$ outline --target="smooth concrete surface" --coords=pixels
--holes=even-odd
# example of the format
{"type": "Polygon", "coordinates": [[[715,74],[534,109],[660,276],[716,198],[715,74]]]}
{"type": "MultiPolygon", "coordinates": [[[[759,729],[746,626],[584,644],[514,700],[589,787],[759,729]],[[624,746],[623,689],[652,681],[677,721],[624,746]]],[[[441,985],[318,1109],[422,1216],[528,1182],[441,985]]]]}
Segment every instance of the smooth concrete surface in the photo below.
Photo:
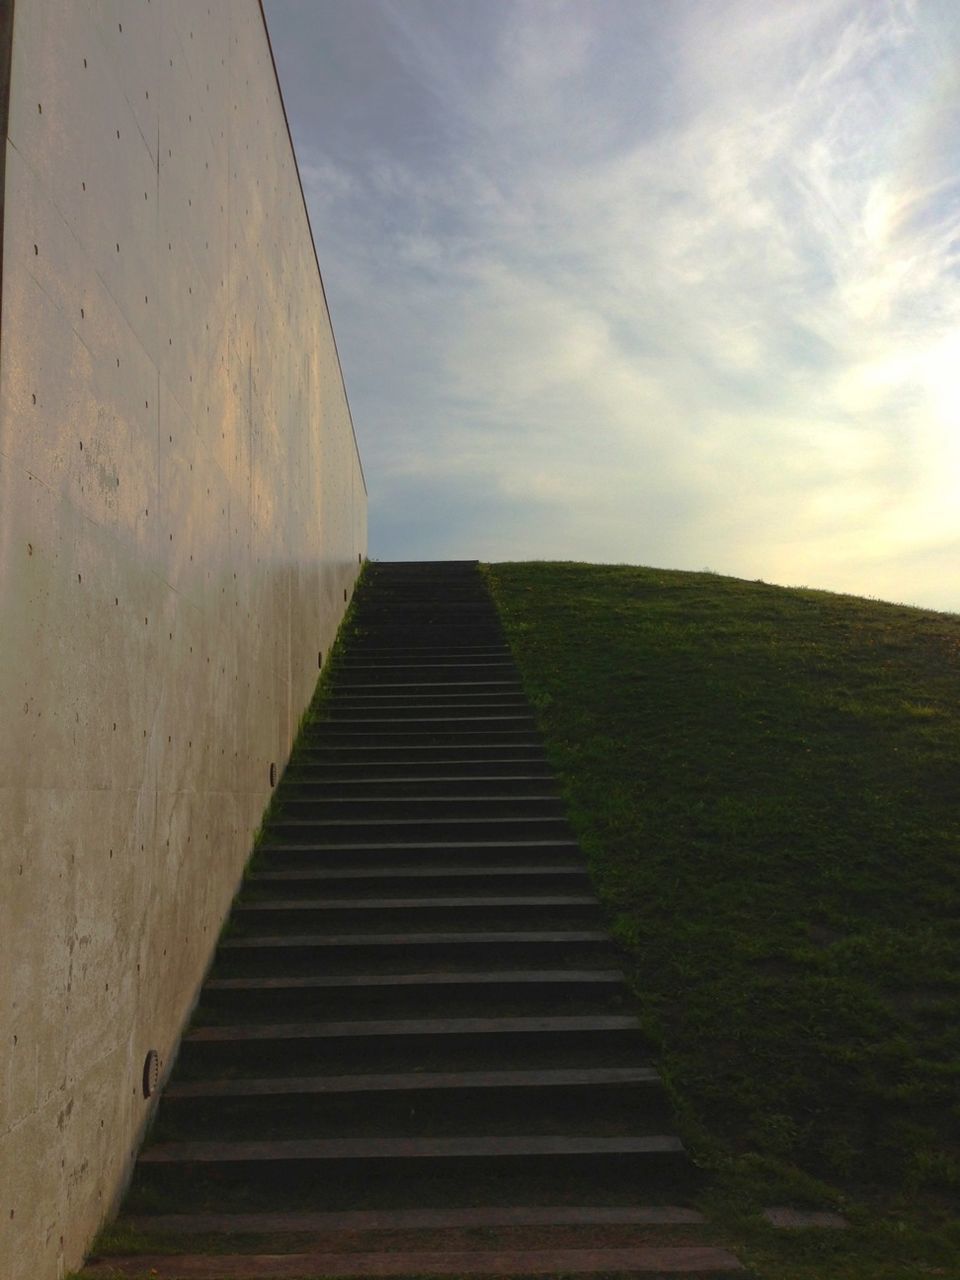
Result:
{"type": "Polygon", "coordinates": [[[0,378],[0,1272],[4,1280],[46,1280],[78,1266],[94,1232],[117,1201],[153,1104],[142,1097],[142,1067],[151,1047],[167,1071],[270,794],[270,764],[281,771],[365,553],[366,495],[337,357],[260,6],[248,0],[16,0],[6,149],[0,378]]]}

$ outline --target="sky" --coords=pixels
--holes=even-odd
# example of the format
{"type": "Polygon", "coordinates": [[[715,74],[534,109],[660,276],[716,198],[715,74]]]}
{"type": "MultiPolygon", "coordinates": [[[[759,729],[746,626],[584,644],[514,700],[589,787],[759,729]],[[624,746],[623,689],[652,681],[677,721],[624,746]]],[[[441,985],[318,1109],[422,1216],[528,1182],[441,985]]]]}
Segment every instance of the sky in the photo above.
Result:
{"type": "Polygon", "coordinates": [[[700,570],[960,611],[960,5],[954,0],[264,0],[367,483],[373,559],[577,560],[700,570]]]}

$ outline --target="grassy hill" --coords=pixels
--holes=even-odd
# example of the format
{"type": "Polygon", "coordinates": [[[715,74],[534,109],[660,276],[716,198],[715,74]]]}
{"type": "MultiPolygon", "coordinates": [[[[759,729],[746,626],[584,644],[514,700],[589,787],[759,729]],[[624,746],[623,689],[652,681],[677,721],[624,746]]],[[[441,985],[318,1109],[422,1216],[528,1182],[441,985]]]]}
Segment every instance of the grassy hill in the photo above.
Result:
{"type": "Polygon", "coordinates": [[[627,950],[642,1019],[659,1052],[692,1151],[715,1172],[715,1211],[739,1231],[760,1274],[784,1278],[951,1275],[960,1249],[960,878],[960,617],[805,589],[788,589],[712,575],[615,566],[531,563],[489,565],[486,571],[617,938],[627,950]],[[757,1217],[762,1205],[839,1207],[855,1226],[848,1232],[783,1239],[757,1217]]]}

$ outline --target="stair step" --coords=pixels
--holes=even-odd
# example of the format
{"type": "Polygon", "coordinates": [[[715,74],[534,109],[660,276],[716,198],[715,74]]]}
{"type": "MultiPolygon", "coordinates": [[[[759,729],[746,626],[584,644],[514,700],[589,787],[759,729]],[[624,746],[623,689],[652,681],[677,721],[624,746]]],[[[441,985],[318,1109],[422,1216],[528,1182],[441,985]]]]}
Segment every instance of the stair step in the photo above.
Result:
{"type": "Polygon", "coordinates": [[[489,638],[486,643],[472,645],[461,643],[444,647],[429,639],[404,646],[395,636],[390,643],[381,645],[371,641],[343,655],[338,661],[337,672],[369,668],[384,668],[429,667],[433,666],[498,667],[508,679],[519,679],[509,648],[501,637],[489,638]]]}
{"type": "Polygon", "coordinates": [[[368,619],[362,623],[369,639],[385,647],[395,643],[398,648],[420,645],[426,637],[425,651],[446,651],[452,653],[467,645],[484,642],[494,645],[504,642],[503,631],[497,626],[483,626],[475,620],[450,618],[419,626],[411,619],[392,625],[386,621],[368,619]]]}
{"type": "Polygon", "coordinates": [[[448,698],[460,696],[470,697],[479,696],[522,693],[522,684],[518,678],[510,679],[505,677],[498,680],[472,680],[454,684],[448,682],[426,682],[418,683],[404,682],[393,684],[381,681],[373,681],[368,683],[340,678],[330,692],[331,700],[334,705],[341,700],[367,698],[375,699],[388,698],[401,698],[413,700],[421,698],[441,697],[448,698]]]}
{"type": "Polygon", "coordinates": [[[614,954],[610,936],[603,930],[566,929],[553,931],[458,931],[387,934],[294,935],[243,937],[229,937],[221,943],[214,968],[215,977],[309,976],[320,971],[332,976],[365,972],[385,974],[410,972],[411,968],[444,968],[451,972],[524,967],[609,967],[614,954]]]}
{"type": "Polygon", "coordinates": [[[460,1161],[550,1158],[673,1156],[684,1154],[683,1142],[675,1135],[646,1135],[638,1137],[597,1138],[560,1136],[492,1136],[441,1138],[349,1139],[309,1139],[278,1141],[189,1142],[158,1144],[143,1151],[140,1161],[146,1165],[171,1164],[247,1164],[334,1161],[460,1161]]]}
{"type": "Polygon", "coordinates": [[[490,794],[528,794],[553,793],[556,786],[555,780],[549,775],[531,770],[508,773],[465,774],[453,771],[428,773],[418,776],[405,776],[401,769],[381,768],[378,773],[354,779],[350,775],[331,777],[322,765],[301,765],[289,765],[284,778],[284,794],[319,796],[359,797],[371,793],[375,798],[455,795],[484,796],[490,794]]]}
{"type": "Polygon", "coordinates": [[[495,926],[517,923],[591,923],[599,919],[600,907],[596,899],[587,895],[545,895],[541,897],[479,897],[373,898],[365,897],[309,900],[264,898],[235,903],[235,921],[243,929],[266,927],[297,930],[326,926],[340,930],[354,926],[361,930],[379,926],[396,929],[403,925],[413,934],[440,926],[457,927],[480,924],[485,921],[495,926]]]}
{"type": "Polygon", "coordinates": [[[450,678],[450,673],[463,673],[466,679],[497,679],[500,675],[513,676],[517,668],[506,652],[503,657],[475,655],[430,655],[425,653],[416,659],[411,656],[408,660],[392,659],[378,660],[371,656],[342,659],[337,669],[348,676],[362,674],[371,679],[377,676],[389,676],[398,682],[414,679],[419,682],[440,682],[450,678]]]}
{"type": "Polygon", "coordinates": [[[459,777],[516,773],[518,766],[544,767],[545,757],[541,746],[517,748],[515,744],[497,746],[469,744],[464,747],[441,748],[411,745],[402,750],[389,747],[337,747],[318,745],[312,748],[299,748],[295,768],[313,771],[322,769],[323,777],[364,779],[369,772],[389,769],[392,776],[411,779],[437,772],[439,764],[447,774],[459,777]]]}
{"type": "MultiPolygon", "coordinates": [[[[471,729],[476,726],[511,729],[515,727],[532,725],[535,719],[529,711],[500,713],[495,710],[487,711],[480,709],[468,712],[444,714],[439,713],[442,709],[438,709],[438,713],[428,713],[414,718],[411,724],[403,726],[406,732],[429,732],[437,728],[447,732],[451,725],[471,729]]],[[[331,732],[348,731],[354,723],[364,732],[373,732],[383,729],[392,731],[395,727],[395,718],[388,717],[352,718],[346,715],[335,721],[312,722],[305,728],[305,741],[309,742],[319,736],[327,737],[331,732]]]]}
{"type": "Polygon", "coordinates": [[[509,739],[472,743],[453,743],[443,744],[407,742],[402,749],[395,746],[381,756],[367,753],[375,749],[375,744],[362,742],[351,748],[350,743],[321,741],[313,743],[303,742],[298,746],[297,756],[307,762],[313,761],[339,763],[346,752],[346,760],[382,761],[397,765],[420,762],[441,764],[445,767],[458,766],[465,762],[493,762],[512,765],[534,761],[539,765],[545,764],[546,757],[542,742],[532,737],[527,743],[520,743],[509,739]]]}
{"type": "Polygon", "coordinates": [[[453,1016],[541,1014],[562,1007],[567,1014],[611,1012],[622,1004],[626,993],[622,975],[618,970],[567,969],[549,970],[495,970],[483,972],[351,973],[338,976],[314,973],[211,979],[205,984],[199,1008],[203,1021],[221,1020],[213,1016],[218,1013],[234,1022],[238,1013],[249,1019],[262,1019],[271,1012],[306,1017],[453,1016]]]}
{"type": "Polygon", "coordinates": [[[403,648],[395,645],[383,650],[369,645],[352,647],[352,658],[338,661],[336,686],[330,690],[334,698],[343,690],[349,695],[356,688],[367,688],[371,691],[384,689],[388,692],[450,692],[450,680],[445,676],[439,680],[410,681],[406,678],[394,685],[382,677],[369,678],[351,671],[348,661],[366,666],[435,665],[439,662],[457,665],[465,662],[474,665],[496,664],[500,669],[499,674],[483,675],[468,675],[456,686],[470,692],[483,692],[490,688],[501,687],[512,692],[523,689],[522,683],[508,648],[501,644],[475,649],[460,645],[455,651],[443,653],[432,647],[422,646],[403,648]]]}
{"type": "Polygon", "coordinates": [[[295,870],[261,871],[248,877],[247,885],[255,890],[259,888],[294,884],[309,887],[316,884],[366,886],[375,889],[382,884],[400,883],[423,889],[448,883],[460,885],[473,880],[482,880],[489,887],[502,882],[513,886],[529,883],[543,886],[554,880],[575,880],[589,882],[586,867],[577,864],[557,865],[501,866],[473,867],[469,866],[397,867],[304,868],[295,870]]]}
{"type": "Polygon", "coordinates": [[[411,954],[424,951],[487,950],[503,956],[525,949],[560,951],[586,946],[609,950],[612,946],[609,936],[605,931],[568,930],[564,931],[469,931],[411,934],[376,934],[320,935],[225,938],[220,949],[225,953],[302,950],[327,956],[338,950],[347,950],[355,953],[407,949],[411,954]]]}
{"type": "Polygon", "coordinates": [[[223,1071],[247,1075],[342,1075],[354,1070],[361,1073],[375,1066],[381,1074],[418,1069],[435,1071],[558,1068],[647,1065],[648,1047],[634,1019],[620,1015],[582,1016],[455,1017],[363,1020],[356,1018],[347,1021],[245,1022],[234,1026],[213,1023],[195,1028],[182,1039],[178,1066],[193,1078],[223,1071]]]}
{"type": "Polygon", "coordinates": [[[521,698],[491,697],[466,700],[462,696],[445,700],[437,696],[427,700],[419,698],[405,703],[398,699],[382,700],[373,698],[344,700],[332,702],[324,709],[323,715],[311,724],[311,729],[321,731],[327,727],[349,721],[403,722],[407,720],[420,721],[433,718],[456,719],[516,717],[523,723],[532,723],[528,704],[521,698]]]}
{"type": "Polygon", "coordinates": [[[447,972],[381,975],[313,976],[254,979],[244,978],[208,980],[205,990],[254,990],[388,988],[413,987],[420,989],[432,987],[465,987],[491,985],[501,988],[507,985],[560,986],[585,985],[601,987],[620,986],[623,982],[623,974],[618,970],[552,970],[512,971],[508,970],[473,973],[451,973],[447,972]]]}
{"type": "Polygon", "coordinates": [[[469,1065],[455,1071],[419,1070],[347,1076],[306,1075],[287,1078],[259,1074],[229,1081],[235,1087],[211,1092],[203,1086],[225,1084],[222,1080],[201,1079],[195,1092],[174,1091],[163,1097],[154,1136],[157,1142],[221,1140],[226,1134],[247,1140],[446,1137],[492,1134],[616,1136],[659,1132],[673,1126],[669,1096],[653,1068],[618,1071],[614,1068],[569,1070],[523,1068],[478,1070],[469,1065]]]}
{"type": "Polygon", "coordinates": [[[429,714],[431,709],[436,709],[445,714],[461,710],[465,715],[475,711],[522,710],[529,715],[529,705],[520,686],[504,687],[500,685],[486,688],[436,687],[426,690],[422,687],[398,687],[385,690],[380,686],[361,691],[347,687],[333,691],[317,718],[321,720],[330,715],[352,710],[362,712],[380,708],[386,711],[406,711],[419,708],[429,714]]]}
{"type": "Polygon", "coordinates": [[[180,1064],[192,1073],[223,1067],[251,1069],[262,1063],[271,1075],[277,1067],[289,1074],[311,1074],[318,1069],[327,1074],[341,1074],[348,1069],[366,1070],[374,1060],[384,1070],[397,1071],[417,1066],[434,1070],[535,1068],[551,1065],[569,1067],[636,1065],[636,1058],[645,1052],[638,1022],[628,1015],[583,1016],[464,1017],[292,1022],[288,1023],[247,1022],[236,1025],[211,1024],[194,1028],[182,1039],[180,1064]],[[622,1059],[628,1050],[632,1056],[629,1062],[622,1059]],[[568,1055],[543,1060],[544,1055],[568,1055]]]}
{"type": "Polygon", "coordinates": [[[566,1070],[461,1072],[451,1073],[424,1072],[324,1077],[221,1080],[171,1084],[163,1096],[165,1100],[232,1097],[348,1094],[368,1096],[380,1093],[429,1093],[444,1091],[459,1094],[478,1091],[509,1090],[541,1091],[549,1089],[564,1090],[587,1086],[660,1085],[658,1071],[649,1067],[566,1070]]]}
{"type": "Polygon", "coordinates": [[[561,800],[555,795],[532,794],[528,795],[494,794],[475,796],[454,794],[442,796],[405,795],[395,796],[314,796],[298,793],[292,794],[286,787],[278,801],[281,820],[315,817],[334,821],[352,819],[384,820],[389,818],[427,820],[438,818],[499,818],[510,817],[533,818],[543,816],[562,816],[564,812],[561,800]]]}
{"type": "Polygon", "coordinates": [[[366,592],[357,597],[354,616],[365,636],[369,636],[372,628],[393,633],[410,628],[415,630],[419,636],[453,628],[461,628],[468,643],[474,643],[479,635],[503,635],[498,616],[489,607],[489,601],[482,598],[480,592],[453,588],[450,592],[433,594],[417,593],[413,597],[406,591],[375,593],[366,592]]]}
{"type": "Polygon", "coordinates": [[[492,879],[505,879],[514,883],[528,879],[541,882],[550,877],[586,879],[586,868],[573,864],[553,867],[451,867],[348,868],[344,867],[306,869],[289,872],[258,872],[246,880],[254,888],[261,884],[314,883],[341,883],[354,881],[374,884],[391,881],[415,882],[428,881],[450,881],[459,882],[480,879],[487,883],[492,879]]]}
{"type": "Polygon", "coordinates": [[[199,1027],[188,1032],[183,1041],[184,1047],[212,1043],[258,1041],[332,1040],[365,1038],[378,1039],[404,1039],[412,1037],[457,1037],[530,1036],[640,1032],[639,1020],[631,1016],[559,1017],[526,1018],[466,1018],[363,1021],[296,1023],[268,1025],[256,1024],[199,1027]]]}
{"type": "Polygon", "coordinates": [[[355,723],[341,726],[328,725],[321,737],[305,740],[303,749],[332,748],[339,752],[346,748],[360,748],[369,747],[379,751],[388,746],[394,755],[409,748],[424,747],[449,747],[472,746],[502,749],[529,748],[542,752],[542,746],[534,734],[532,726],[518,727],[498,726],[492,721],[484,728],[462,723],[456,728],[453,721],[448,726],[412,721],[404,723],[404,728],[355,723]]]}
{"type": "Polygon", "coordinates": [[[443,840],[447,842],[487,842],[491,840],[560,839],[570,834],[567,820],[561,816],[471,818],[413,818],[355,819],[289,818],[282,814],[269,822],[268,831],[271,835],[287,837],[283,842],[297,843],[311,837],[319,844],[346,845],[364,845],[395,836],[404,842],[443,840]]]}
{"type": "Polygon", "coordinates": [[[580,853],[576,842],[551,839],[482,841],[475,840],[403,841],[348,844],[315,840],[289,839],[283,842],[260,845],[259,856],[273,868],[282,865],[288,869],[319,865],[333,867],[388,866],[411,866],[424,868],[435,865],[448,865],[453,859],[474,867],[498,865],[511,855],[528,863],[560,861],[580,853]]]}
{"type": "Polygon", "coordinates": [[[89,1276],[151,1277],[159,1280],[311,1280],[317,1277],[522,1276],[682,1274],[703,1276],[742,1269],[733,1253],[715,1246],[672,1246],[650,1245],[622,1249],[581,1249],[466,1251],[317,1252],[294,1254],[171,1255],[167,1254],[108,1258],[88,1268],[89,1276]]]}
{"type": "Polygon", "coordinates": [[[676,1205],[622,1206],[557,1206],[488,1207],[435,1210],[360,1210],[338,1212],[234,1214],[168,1214],[125,1217],[122,1222],[136,1230],[180,1234],[232,1234],[394,1231],[496,1227],[635,1225],[639,1226],[698,1225],[705,1223],[703,1213],[689,1207],[676,1205]]]}
{"type": "Polygon", "coordinates": [[[514,911],[536,911],[554,908],[595,908],[600,905],[594,896],[580,894],[519,897],[466,897],[305,899],[264,899],[235,903],[235,909],[242,917],[266,914],[287,915],[293,919],[302,914],[356,914],[405,912],[421,914],[433,912],[492,913],[514,911]]]}

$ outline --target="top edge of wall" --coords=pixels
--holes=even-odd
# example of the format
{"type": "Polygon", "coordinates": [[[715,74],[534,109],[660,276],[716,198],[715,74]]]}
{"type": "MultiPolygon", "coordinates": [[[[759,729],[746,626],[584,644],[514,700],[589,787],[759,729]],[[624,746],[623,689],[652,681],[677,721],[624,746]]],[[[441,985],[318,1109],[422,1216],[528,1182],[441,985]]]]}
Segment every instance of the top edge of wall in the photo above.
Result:
{"type": "MultiPolygon", "coordinates": [[[[269,51],[289,143],[315,259],[322,294],[330,322],[333,341],[359,468],[365,495],[368,491],[351,408],[334,328],[324,284],[311,221],[302,181],[294,142],[267,21],[263,0],[257,0],[269,51]]],[[[12,11],[13,0],[0,0],[0,8],[5,8],[8,2],[12,11]]],[[[0,207],[0,231],[2,231],[2,207],[0,207]]],[[[9,47],[7,54],[9,64],[9,47]]]]}
{"type": "MultiPolygon", "coordinates": [[[[0,297],[2,297],[3,265],[4,195],[5,189],[5,164],[8,130],[11,77],[12,44],[14,9],[14,0],[0,0],[0,297]]],[[[2,360],[2,344],[0,344],[0,360],[2,360]]]]}

